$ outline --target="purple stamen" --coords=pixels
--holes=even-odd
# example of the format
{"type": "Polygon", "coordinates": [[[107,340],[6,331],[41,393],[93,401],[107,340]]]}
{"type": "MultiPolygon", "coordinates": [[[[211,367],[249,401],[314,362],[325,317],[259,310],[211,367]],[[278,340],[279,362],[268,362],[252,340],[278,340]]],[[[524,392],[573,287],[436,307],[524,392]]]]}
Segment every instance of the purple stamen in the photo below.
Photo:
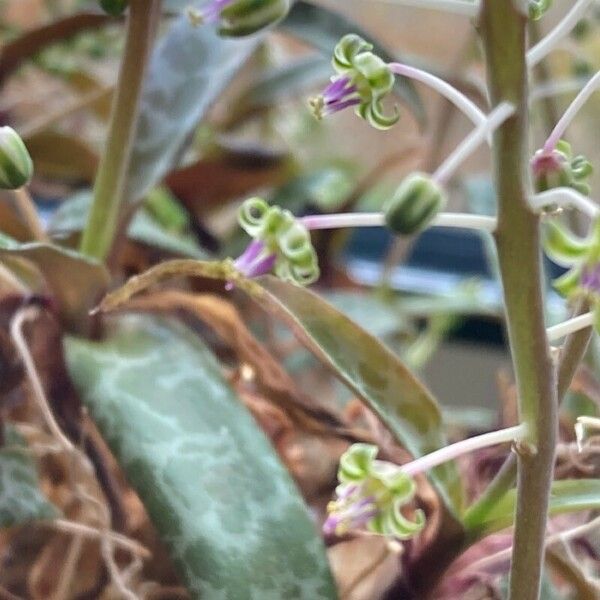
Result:
{"type": "Polygon", "coordinates": [[[245,269],[245,276],[249,278],[257,277],[268,273],[272,270],[275,264],[276,260],[276,254],[271,254],[261,258],[250,265],[245,269]]]}
{"type": "Polygon", "coordinates": [[[200,10],[200,14],[204,23],[214,23],[218,21],[220,17],[221,11],[229,4],[234,0],[212,0],[200,10]]]}
{"type": "Polygon", "coordinates": [[[263,241],[258,240],[253,240],[247,247],[245,251],[235,260],[234,265],[238,270],[242,271],[252,263],[259,255],[263,251],[265,246],[263,241]]]}
{"type": "Polygon", "coordinates": [[[581,279],[581,284],[584,289],[588,291],[600,294],[600,264],[597,264],[590,267],[586,267],[583,271],[581,279]]]}
{"type": "Polygon", "coordinates": [[[348,107],[360,104],[360,99],[357,94],[357,88],[352,82],[351,78],[343,76],[332,80],[325,89],[322,94],[311,101],[315,114],[318,118],[335,113],[348,107]]]}

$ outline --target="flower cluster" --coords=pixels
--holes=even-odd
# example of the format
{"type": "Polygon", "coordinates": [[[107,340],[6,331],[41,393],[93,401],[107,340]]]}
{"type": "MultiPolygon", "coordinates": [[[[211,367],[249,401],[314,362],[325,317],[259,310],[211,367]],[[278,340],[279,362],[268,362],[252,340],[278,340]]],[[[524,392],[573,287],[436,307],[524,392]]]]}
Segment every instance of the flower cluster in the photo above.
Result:
{"type": "Polygon", "coordinates": [[[211,0],[201,9],[188,9],[188,16],[192,24],[198,26],[205,23],[218,24],[218,30],[220,35],[232,37],[240,37],[252,34],[276,23],[286,16],[290,8],[290,0],[211,0]]]}
{"type": "Polygon", "coordinates": [[[546,224],[544,244],[545,249],[550,258],[562,266],[570,267],[570,270],[555,281],[554,286],[565,297],[586,296],[597,306],[600,302],[600,219],[594,223],[592,231],[587,238],[579,238],[556,222],[550,222],[546,224]]]}
{"type": "Polygon", "coordinates": [[[589,179],[593,171],[593,167],[586,157],[582,155],[573,156],[571,145],[564,140],[560,140],[551,150],[541,149],[536,152],[531,162],[534,179],[537,191],[542,192],[558,187],[570,187],[584,195],[589,195],[590,191],[589,179]]]}
{"type": "Polygon", "coordinates": [[[376,459],[378,448],[373,445],[359,443],[351,446],[341,458],[338,474],[340,484],[336,489],[336,499],[328,504],[328,517],[325,522],[323,528],[325,534],[343,535],[352,530],[362,530],[399,539],[408,539],[419,533],[424,528],[425,518],[423,511],[415,510],[414,521],[407,519],[401,512],[402,507],[413,499],[416,489],[414,481],[396,465],[376,459]]]}
{"type": "Polygon", "coordinates": [[[255,277],[273,270],[278,277],[302,285],[307,285],[317,280],[319,276],[319,270],[317,256],[311,242],[310,235],[305,226],[298,222],[291,212],[276,206],[270,206],[261,198],[251,198],[244,202],[239,213],[239,221],[241,226],[254,240],[234,264],[246,277],[255,277]]]}
{"type": "Polygon", "coordinates": [[[356,113],[378,129],[386,129],[398,122],[399,114],[396,106],[391,114],[385,114],[382,102],[392,89],[394,84],[394,75],[389,65],[379,57],[372,53],[373,46],[356,34],[348,34],[342,38],[335,48],[332,64],[337,74],[321,94],[311,99],[310,104],[317,119],[352,106],[356,106],[356,113]]]}

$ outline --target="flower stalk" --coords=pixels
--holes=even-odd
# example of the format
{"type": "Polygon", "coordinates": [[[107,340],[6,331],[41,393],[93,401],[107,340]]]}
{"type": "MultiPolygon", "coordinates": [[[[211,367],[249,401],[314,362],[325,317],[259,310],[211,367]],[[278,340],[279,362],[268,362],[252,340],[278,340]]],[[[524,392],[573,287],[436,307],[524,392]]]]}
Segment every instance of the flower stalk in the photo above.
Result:
{"type": "Polygon", "coordinates": [[[519,400],[519,420],[528,426],[527,443],[535,448],[535,452],[521,453],[518,458],[517,506],[515,520],[514,548],[510,579],[510,599],[515,600],[538,600],[539,596],[550,487],[552,481],[558,422],[556,376],[545,330],[539,226],[539,217],[531,208],[529,199],[532,195],[528,156],[529,142],[527,117],[528,111],[527,69],[545,54],[538,52],[526,61],[527,19],[512,3],[483,0],[480,24],[485,49],[490,96],[493,103],[512,102],[516,112],[495,131],[493,147],[495,180],[498,200],[498,225],[495,235],[504,293],[507,325],[519,400]]]}
{"type": "Polygon", "coordinates": [[[487,118],[485,114],[468,98],[453,86],[441,79],[423,70],[407,65],[399,63],[390,63],[389,66],[393,73],[423,83],[436,91],[441,95],[454,104],[457,108],[463,112],[468,119],[472,121],[475,126],[479,125],[485,122],[487,118]]]}
{"type": "Polygon", "coordinates": [[[113,101],[108,137],[101,159],[95,183],[92,207],[82,237],[80,249],[82,253],[103,261],[109,252],[115,237],[118,223],[119,210],[124,196],[125,178],[129,166],[132,146],[138,118],[141,93],[144,76],[151,49],[161,5],[160,0],[131,0],[127,24],[127,36],[123,60],[113,101]]]}
{"type": "Polygon", "coordinates": [[[574,317],[564,322],[551,327],[547,329],[547,334],[549,342],[559,341],[558,340],[580,330],[589,328],[593,326],[596,318],[594,312],[587,312],[587,313],[574,317]]]}
{"type": "Polygon", "coordinates": [[[559,120],[551,133],[547,139],[543,147],[544,152],[550,152],[555,149],[557,144],[564,134],[567,128],[571,123],[576,115],[594,92],[600,89],[600,71],[598,71],[587,83],[578,94],[559,120]]]}

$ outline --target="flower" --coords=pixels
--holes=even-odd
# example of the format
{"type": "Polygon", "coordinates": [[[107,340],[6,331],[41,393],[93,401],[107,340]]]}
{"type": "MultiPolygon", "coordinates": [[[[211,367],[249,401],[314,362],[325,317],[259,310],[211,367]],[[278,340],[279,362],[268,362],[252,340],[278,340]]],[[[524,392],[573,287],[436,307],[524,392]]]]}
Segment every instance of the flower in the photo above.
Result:
{"type": "Polygon", "coordinates": [[[537,191],[542,192],[559,187],[570,187],[585,195],[589,195],[590,191],[588,180],[593,171],[591,163],[582,155],[573,156],[570,144],[561,139],[553,149],[541,149],[536,152],[531,162],[532,171],[537,191]]]}
{"type": "Polygon", "coordinates": [[[385,115],[382,103],[383,99],[390,93],[394,84],[394,75],[389,65],[370,51],[374,48],[357,34],[348,34],[342,38],[335,48],[332,64],[337,74],[321,94],[308,101],[314,114],[318,119],[352,106],[356,106],[356,113],[376,128],[387,129],[396,123],[400,117],[396,106],[392,114],[385,115]]]}
{"type": "Polygon", "coordinates": [[[416,509],[414,517],[415,521],[411,521],[402,514],[401,508],[413,499],[416,489],[414,481],[396,465],[375,459],[379,449],[373,445],[358,443],[351,446],[341,457],[338,475],[340,484],[336,489],[336,499],[328,504],[328,516],[323,526],[324,534],[343,535],[352,530],[362,530],[399,539],[407,539],[413,537],[423,529],[425,522],[424,512],[416,509]]]}
{"type": "Polygon", "coordinates": [[[249,35],[274,24],[286,16],[290,8],[290,0],[211,0],[201,9],[189,8],[188,17],[194,26],[198,26],[205,23],[212,24],[218,24],[219,35],[234,37],[239,37],[249,35]]]}
{"type": "Polygon", "coordinates": [[[554,286],[564,297],[585,296],[595,304],[600,304],[600,218],[593,225],[590,235],[586,238],[581,238],[573,234],[554,220],[546,224],[544,234],[544,247],[549,257],[561,266],[571,267],[566,273],[554,281],[554,286]]]}
{"type": "Polygon", "coordinates": [[[27,184],[33,175],[33,164],[29,153],[24,143],[15,130],[8,126],[0,127],[0,189],[7,190],[12,190],[17,189],[27,184]]]}
{"type": "Polygon", "coordinates": [[[276,206],[269,206],[262,198],[251,198],[244,202],[239,213],[239,221],[241,226],[254,240],[234,263],[235,267],[247,277],[255,277],[269,272],[273,270],[278,277],[302,285],[307,285],[317,280],[319,276],[317,256],[312,244],[308,230],[294,218],[291,212],[276,206]]]}

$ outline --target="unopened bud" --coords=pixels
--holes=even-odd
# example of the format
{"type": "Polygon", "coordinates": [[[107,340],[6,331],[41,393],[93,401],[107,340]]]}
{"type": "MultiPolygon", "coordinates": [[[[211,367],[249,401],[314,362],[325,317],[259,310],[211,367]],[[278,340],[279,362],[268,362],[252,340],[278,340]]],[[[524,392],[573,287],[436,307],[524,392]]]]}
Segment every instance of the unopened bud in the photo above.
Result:
{"type": "Polygon", "coordinates": [[[533,20],[537,20],[541,18],[552,5],[552,0],[529,0],[529,17],[533,20]]]}
{"type": "Polygon", "coordinates": [[[32,160],[26,147],[20,136],[9,126],[0,127],[0,189],[8,190],[12,190],[20,188],[29,182],[33,174],[33,165],[32,160]]]}
{"type": "Polygon", "coordinates": [[[128,6],[130,0],[100,0],[100,5],[105,12],[113,16],[120,16],[125,10],[128,6]]]}
{"type": "Polygon", "coordinates": [[[410,235],[423,230],[446,204],[446,195],[442,188],[425,173],[413,173],[403,180],[385,209],[385,218],[387,226],[395,233],[403,235],[410,235]]]}

